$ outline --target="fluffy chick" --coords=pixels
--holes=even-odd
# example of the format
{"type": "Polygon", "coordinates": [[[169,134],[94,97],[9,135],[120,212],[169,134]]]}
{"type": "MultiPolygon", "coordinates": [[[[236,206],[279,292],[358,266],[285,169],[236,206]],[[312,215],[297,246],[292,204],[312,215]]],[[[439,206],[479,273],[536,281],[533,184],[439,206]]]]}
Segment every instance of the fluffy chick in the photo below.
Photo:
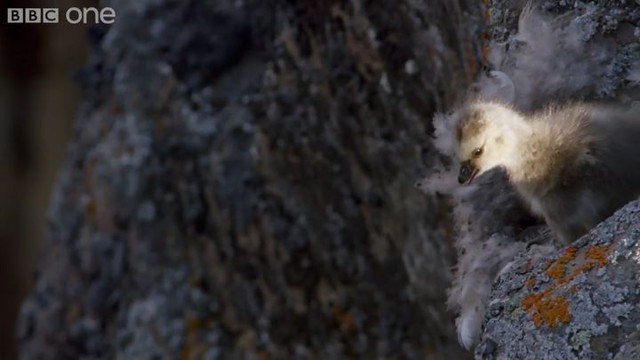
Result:
{"type": "Polygon", "coordinates": [[[609,107],[580,104],[550,107],[542,111],[530,114],[521,113],[500,102],[474,101],[456,112],[455,134],[457,141],[457,156],[461,164],[458,181],[462,183],[470,183],[477,175],[495,167],[503,167],[516,190],[533,212],[544,217],[545,221],[563,243],[568,243],[580,237],[619,208],[640,195],[640,120],[637,113],[633,114],[609,107]]]}

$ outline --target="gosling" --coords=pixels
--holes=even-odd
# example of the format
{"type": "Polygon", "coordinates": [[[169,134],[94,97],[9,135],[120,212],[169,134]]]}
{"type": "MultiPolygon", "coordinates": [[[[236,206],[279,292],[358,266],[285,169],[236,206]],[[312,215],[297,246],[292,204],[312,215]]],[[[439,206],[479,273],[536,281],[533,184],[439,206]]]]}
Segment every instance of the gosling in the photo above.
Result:
{"type": "Polygon", "coordinates": [[[616,210],[640,195],[640,119],[638,114],[616,108],[582,103],[549,107],[542,111],[530,114],[524,114],[502,103],[486,101],[474,101],[456,112],[455,134],[457,142],[457,156],[461,164],[458,180],[461,184],[471,183],[477,175],[496,167],[503,167],[517,192],[534,214],[540,215],[562,243],[567,244],[577,239],[609,216],[616,210]]]}

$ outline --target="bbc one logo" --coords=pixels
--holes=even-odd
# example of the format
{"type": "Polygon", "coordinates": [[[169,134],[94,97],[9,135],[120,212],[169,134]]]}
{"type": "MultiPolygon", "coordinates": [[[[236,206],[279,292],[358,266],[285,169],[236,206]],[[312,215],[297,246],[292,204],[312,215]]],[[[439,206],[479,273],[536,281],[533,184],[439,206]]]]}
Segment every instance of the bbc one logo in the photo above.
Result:
{"type": "MultiPolygon", "coordinates": [[[[72,7],[62,12],[62,20],[72,24],[111,24],[115,22],[116,13],[114,9],[110,7],[105,7],[101,9],[93,7],[84,8],[72,7]]],[[[7,23],[59,23],[61,12],[59,8],[7,8],[7,23]]]]}

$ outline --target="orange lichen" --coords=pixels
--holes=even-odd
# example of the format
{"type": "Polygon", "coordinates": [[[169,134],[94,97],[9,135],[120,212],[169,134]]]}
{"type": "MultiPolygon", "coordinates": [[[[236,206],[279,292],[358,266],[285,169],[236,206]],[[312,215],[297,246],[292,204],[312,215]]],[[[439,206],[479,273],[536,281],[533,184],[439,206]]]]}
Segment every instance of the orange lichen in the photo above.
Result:
{"type": "Polygon", "coordinates": [[[532,315],[532,318],[537,327],[544,324],[552,328],[556,327],[561,323],[568,323],[571,317],[568,301],[565,297],[559,296],[557,297],[553,297],[549,299],[543,299],[538,306],[538,311],[532,315]]]}
{"type": "Polygon", "coordinates": [[[527,279],[526,283],[527,287],[533,287],[535,284],[535,279],[533,277],[529,277],[531,278],[527,279]]]}
{"type": "Polygon", "coordinates": [[[585,256],[586,258],[595,262],[601,267],[608,263],[607,258],[611,251],[612,245],[600,245],[596,246],[589,247],[586,251],[585,256]]]}
{"type": "Polygon", "coordinates": [[[526,296],[522,301],[522,305],[525,310],[529,311],[531,318],[536,326],[546,325],[553,328],[562,323],[567,323],[571,317],[568,300],[562,296],[551,296],[552,289],[548,289],[543,291],[526,296]]]}
{"type": "Polygon", "coordinates": [[[547,295],[548,295],[548,290],[547,290],[539,292],[533,293],[529,295],[522,299],[521,303],[522,307],[526,310],[529,310],[537,306],[541,299],[547,295]]]}
{"type": "Polygon", "coordinates": [[[595,245],[587,248],[584,254],[584,263],[574,269],[564,280],[565,283],[570,281],[582,273],[605,266],[608,262],[607,257],[611,250],[611,245],[595,245]]]}
{"type": "Polygon", "coordinates": [[[611,245],[598,245],[594,246],[590,246],[586,248],[582,257],[582,264],[572,269],[574,270],[567,274],[568,266],[572,261],[576,259],[578,249],[573,246],[569,246],[559,258],[555,260],[551,260],[547,262],[547,269],[545,272],[560,285],[565,284],[571,281],[580,274],[593,269],[601,267],[607,264],[607,257],[611,250],[611,245]]]}
{"type": "MultiPolygon", "coordinates": [[[[528,312],[536,326],[545,325],[553,328],[562,323],[567,323],[571,318],[569,303],[566,297],[557,294],[559,289],[573,280],[580,274],[606,265],[608,256],[611,250],[611,245],[597,245],[589,246],[578,254],[578,248],[574,246],[567,247],[561,256],[546,263],[547,268],[545,272],[552,280],[547,289],[525,296],[521,302],[521,306],[528,312]],[[568,269],[576,263],[582,263],[571,270],[568,269]],[[575,261],[580,257],[583,261],[575,261]]],[[[572,295],[579,290],[575,284],[565,290],[572,295]]],[[[529,278],[526,283],[530,287],[535,283],[535,279],[529,278]]]]}
{"type": "Polygon", "coordinates": [[[563,259],[568,259],[570,260],[575,258],[578,251],[578,248],[575,246],[568,246],[561,257],[563,259]]]}
{"type": "Polygon", "coordinates": [[[577,248],[574,246],[568,246],[559,258],[554,261],[550,261],[548,267],[546,271],[547,275],[556,280],[560,280],[565,276],[567,264],[576,258],[577,248]]]}

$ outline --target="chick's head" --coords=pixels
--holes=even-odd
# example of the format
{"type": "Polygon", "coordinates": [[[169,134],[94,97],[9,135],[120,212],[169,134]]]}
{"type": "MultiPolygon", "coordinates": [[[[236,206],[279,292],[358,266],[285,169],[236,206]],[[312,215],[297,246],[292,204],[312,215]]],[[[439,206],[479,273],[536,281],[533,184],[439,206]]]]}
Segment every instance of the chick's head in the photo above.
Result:
{"type": "Polygon", "coordinates": [[[479,102],[470,105],[458,111],[456,124],[457,156],[460,163],[460,172],[458,178],[459,183],[471,183],[476,176],[496,167],[501,166],[507,169],[517,161],[517,145],[520,137],[525,136],[526,126],[521,116],[515,111],[502,104],[479,102]]]}

